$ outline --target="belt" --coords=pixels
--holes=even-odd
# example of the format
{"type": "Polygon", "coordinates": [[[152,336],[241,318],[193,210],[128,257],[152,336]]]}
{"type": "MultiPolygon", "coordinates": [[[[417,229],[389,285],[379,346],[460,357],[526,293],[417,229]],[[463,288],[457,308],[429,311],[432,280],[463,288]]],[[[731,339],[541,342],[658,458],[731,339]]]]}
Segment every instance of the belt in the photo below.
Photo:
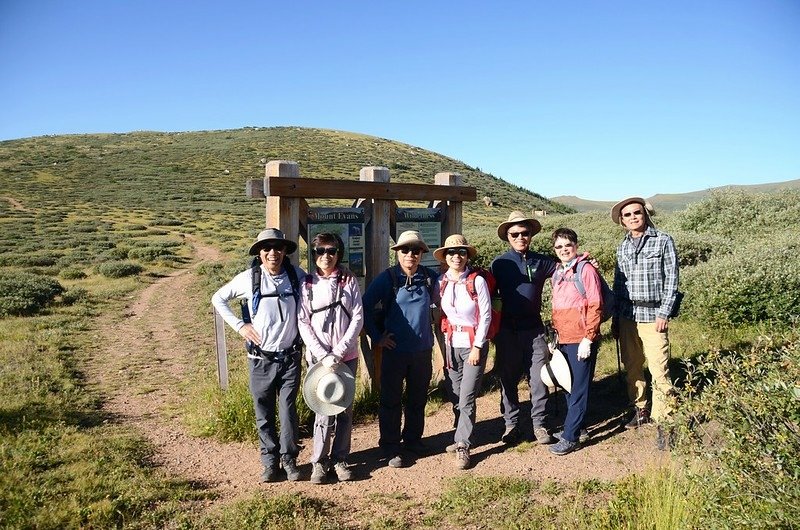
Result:
{"type": "Polygon", "coordinates": [[[632,305],[639,307],[654,308],[659,308],[661,305],[661,301],[637,301],[633,300],[631,301],[632,305]]]}
{"type": "Polygon", "coordinates": [[[476,329],[472,326],[460,325],[451,325],[452,332],[453,331],[464,332],[468,332],[473,330],[476,329]]]}
{"type": "Polygon", "coordinates": [[[285,349],[280,351],[270,351],[262,350],[258,345],[248,345],[248,352],[250,355],[274,362],[285,362],[293,358],[295,354],[300,354],[300,349],[294,346],[285,349]]]}

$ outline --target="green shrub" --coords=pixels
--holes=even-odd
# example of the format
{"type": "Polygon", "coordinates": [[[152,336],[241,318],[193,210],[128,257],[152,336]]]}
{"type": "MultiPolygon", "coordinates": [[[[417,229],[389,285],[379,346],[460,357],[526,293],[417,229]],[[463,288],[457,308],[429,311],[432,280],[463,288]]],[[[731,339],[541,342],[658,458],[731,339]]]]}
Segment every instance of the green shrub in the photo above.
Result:
{"type": "Polygon", "coordinates": [[[63,303],[67,305],[71,305],[84,300],[88,299],[88,293],[87,289],[80,287],[72,287],[64,292],[61,297],[63,303]]]}
{"type": "Polygon", "coordinates": [[[140,274],[144,268],[140,265],[132,262],[124,261],[119,262],[115,261],[108,261],[97,266],[97,272],[102,275],[111,278],[118,278],[140,274]]]}
{"type": "Polygon", "coordinates": [[[70,266],[63,269],[59,272],[59,276],[65,279],[81,279],[86,278],[86,274],[80,267],[70,266]]]}
{"type": "Polygon", "coordinates": [[[800,382],[800,335],[793,330],[784,337],[763,337],[755,345],[736,351],[714,351],[687,364],[688,382],[684,391],[684,398],[676,418],[678,425],[693,426],[692,431],[687,430],[679,447],[698,463],[686,468],[694,471],[693,480],[704,488],[708,499],[703,505],[703,515],[709,526],[731,528],[792,528],[800,519],[800,382]]]}
{"type": "Polygon", "coordinates": [[[731,253],[687,269],[681,276],[681,287],[686,293],[683,309],[686,315],[699,320],[711,326],[720,327],[744,323],[769,322],[791,323],[800,313],[800,269],[796,265],[796,257],[800,248],[800,236],[794,232],[774,233],[770,239],[767,257],[763,241],[756,241],[736,248],[731,253]]]}
{"type": "Polygon", "coordinates": [[[64,291],[63,286],[56,280],[50,277],[37,275],[25,272],[0,272],[0,316],[19,315],[31,315],[40,311],[56,297],[64,291]]]}
{"type": "Polygon", "coordinates": [[[175,256],[170,249],[160,246],[148,246],[146,247],[133,248],[127,253],[129,259],[136,259],[147,262],[153,262],[161,259],[170,258],[174,258],[175,256]]]}

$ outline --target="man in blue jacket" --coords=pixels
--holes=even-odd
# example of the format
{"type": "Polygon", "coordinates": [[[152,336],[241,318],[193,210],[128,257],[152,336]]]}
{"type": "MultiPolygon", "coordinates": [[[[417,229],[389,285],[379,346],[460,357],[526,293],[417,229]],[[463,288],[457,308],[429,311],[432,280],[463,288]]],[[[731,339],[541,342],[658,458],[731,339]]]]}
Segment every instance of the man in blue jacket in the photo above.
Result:
{"type": "Polygon", "coordinates": [[[497,231],[498,238],[509,243],[510,249],[493,260],[491,267],[502,302],[500,330],[495,338],[496,354],[496,368],[501,382],[501,409],[505,423],[505,431],[501,440],[510,445],[520,441],[522,432],[519,422],[519,407],[518,384],[524,373],[529,375],[532,426],[535,440],[540,444],[552,444],[554,440],[547,430],[545,409],[547,401],[548,391],[541,379],[540,371],[549,354],[544,325],[541,318],[542,291],[545,281],[550,278],[556,269],[556,262],[550,257],[530,251],[529,247],[533,236],[542,229],[538,220],[526,216],[521,211],[514,211],[509,216],[508,220],[500,224],[497,231]]]}
{"type": "Polygon", "coordinates": [[[419,455],[426,452],[421,440],[424,429],[424,412],[427,400],[427,393],[432,374],[432,349],[434,341],[431,317],[432,295],[437,276],[436,272],[420,264],[422,253],[430,251],[418,231],[406,231],[399,236],[397,244],[390,248],[396,252],[397,265],[385,270],[372,281],[363,297],[365,328],[373,344],[381,347],[383,351],[380,373],[379,445],[387,458],[389,467],[405,467],[407,463],[400,447],[419,455]],[[406,405],[402,407],[403,382],[406,386],[406,405]],[[404,412],[405,424],[401,430],[401,419],[404,412]]]}

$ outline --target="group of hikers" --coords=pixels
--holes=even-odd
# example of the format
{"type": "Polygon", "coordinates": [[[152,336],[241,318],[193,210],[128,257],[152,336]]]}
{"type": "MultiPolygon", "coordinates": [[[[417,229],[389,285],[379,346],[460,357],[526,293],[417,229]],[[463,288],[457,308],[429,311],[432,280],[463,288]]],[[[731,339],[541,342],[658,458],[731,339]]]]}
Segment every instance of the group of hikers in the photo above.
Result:
{"type": "MultiPolygon", "coordinates": [[[[430,455],[433,450],[423,443],[426,403],[431,376],[435,325],[443,329],[447,386],[455,415],[453,443],[446,447],[458,469],[469,469],[478,394],[486,366],[490,338],[495,345],[494,369],[499,376],[502,414],[505,426],[501,441],[512,446],[524,439],[518,385],[524,376],[529,383],[533,440],[558,456],[576,451],[589,439],[585,417],[603,317],[604,284],[590,255],[579,252],[576,232],[562,227],[552,233],[552,246],[556,259],[530,250],[531,240],[542,228],[538,220],[515,210],[497,229],[497,234],[510,248],[491,262],[488,273],[471,265],[478,252],[461,234],[452,234],[433,253],[443,273],[421,265],[422,255],[431,251],[417,230],[402,232],[393,246],[397,263],[376,276],[362,295],[356,278],[341,264],[345,246],[338,234],[320,233],[309,243],[316,264],[308,274],[287,259],[299,246],[274,227],[261,231],[250,249],[254,265],[236,276],[214,294],[211,301],[226,322],[247,340],[250,391],[254,404],[265,483],[280,480],[283,472],[289,481],[300,480],[296,398],[300,388],[302,350],[309,368],[302,386],[303,397],[314,412],[311,482],[321,484],[335,476],[340,482],[354,479],[348,459],[351,446],[354,382],[358,359],[358,340],[363,327],[374,347],[380,347],[379,445],[388,467],[406,468],[412,455],[430,455]],[[550,357],[561,355],[567,371],[567,412],[562,431],[550,433],[546,411],[548,385],[561,378],[552,371],[550,357]],[[546,281],[552,282],[552,325],[557,337],[553,348],[541,317],[542,292],[546,281]],[[234,298],[245,300],[240,317],[227,304],[234,298]],[[431,307],[439,307],[443,321],[435,323],[431,307]]],[[[669,369],[669,322],[679,305],[677,253],[672,238],[653,225],[651,206],[641,197],[629,197],[612,206],[611,219],[626,231],[617,249],[613,286],[612,334],[618,339],[632,412],[624,427],[633,429],[655,421],[658,448],[667,449],[672,439],[666,421],[674,407],[669,369]],[[643,367],[646,359],[653,380],[649,407],[643,367]]]]}

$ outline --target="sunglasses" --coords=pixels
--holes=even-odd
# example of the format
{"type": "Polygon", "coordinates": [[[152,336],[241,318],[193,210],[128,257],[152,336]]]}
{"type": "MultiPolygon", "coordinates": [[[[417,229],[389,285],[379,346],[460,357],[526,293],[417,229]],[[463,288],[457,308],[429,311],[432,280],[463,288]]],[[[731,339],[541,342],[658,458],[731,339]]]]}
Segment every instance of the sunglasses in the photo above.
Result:
{"type": "Polygon", "coordinates": [[[508,232],[508,236],[509,236],[513,239],[518,239],[516,238],[521,237],[526,238],[530,236],[530,231],[524,230],[526,231],[514,232],[508,232]]]}
{"type": "Polygon", "coordinates": [[[459,255],[460,256],[467,256],[468,252],[467,249],[463,248],[451,248],[446,250],[446,255],[451,256],[459,255]]]}
{"type": "Polygon", "coordinates": [[[282,252],[285,250],[286,246],[283,244],[278,244],[266,243],[261,246],[261,247],[265,252],[269,252],[273,250],[277,252],[282,252]]]}
{"type": "Polygon", "coordinates": [[[564,248],[570,248],[575,246],[575,244],[570,242],[565,244],[555,245],[554,248],[556,250],[560,250],[564,248]]]}
{"type": "Polygon", "coordinates": [[[634,210],[636,211],[622,213],[622,217],[624,218],[628,218],[632,216],[640,216],[644,213],[643,212],[642,210],[634,210]]]}
{"type": "Polygon", "coordinates": [[[317,256],[322,256],[326,254],[330,256],[333,256],[337,254],[338,250],[336,247],[316,247],[314,250],[317,256]]]}
{"type": "Polygon", "coordinates": [[[406,246],[398,248],[398,251],[404,254],[412,253],[414,256],[418,256],[422,253],[422,249],[420,248],[415,248],[405,247],[406,246]]]}

